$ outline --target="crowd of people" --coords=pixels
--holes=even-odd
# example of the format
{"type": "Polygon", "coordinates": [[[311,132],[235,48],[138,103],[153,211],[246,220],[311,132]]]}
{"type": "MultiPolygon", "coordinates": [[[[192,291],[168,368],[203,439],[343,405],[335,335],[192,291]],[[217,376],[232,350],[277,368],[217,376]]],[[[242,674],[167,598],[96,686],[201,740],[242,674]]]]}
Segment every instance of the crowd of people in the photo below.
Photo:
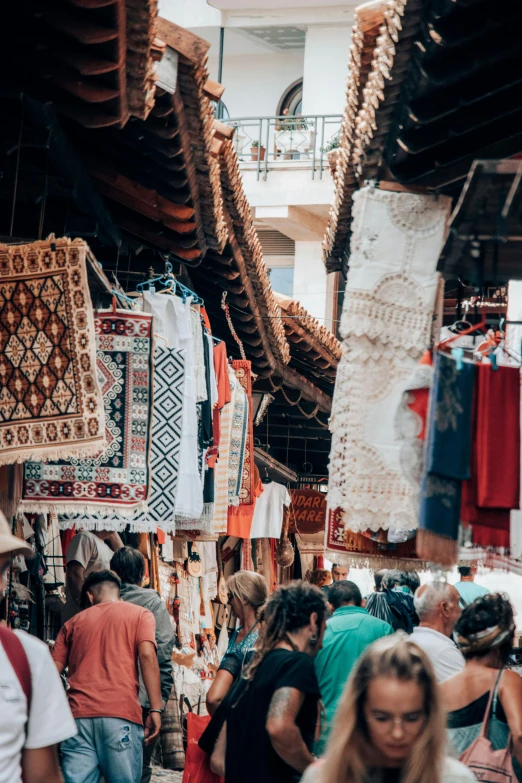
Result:
{"type": "Polygon", "coordinates": [[[334,565],[330,579],[325,579],[323,568],[312,573],[309,580],[279,587],[258,614],[257,639],[242,650],[240,669],[217,713],[213,715],[199,745],[209,755],[210,769],[228,783],[255,783],[263,781],[321,783],[465,783],[472,780],[521,782],[522,679],[507,668],[513,647],[515,627],[512,607],[506,595],[492,594],[475,583],[472,567],[460,567],[461,580],[454,586],[439,580],[421,586],[417,573],[390,571],[375,573],[375,591],[365,598],[356,584],[348,579],[348,569],[334,565]]]}
{"type": "MultiPolygon", "coordinates": [[[[522,678],[509,668],[515,633],[513,609],[506,595],[492,594],[475,583],[473,569],[461,567],[461,579],[454,587],[441,580],[422,585],[414,572],[376,572],[374,593],[364,597],[345,567],[335,564],[328,580],[314,572],[309,579],[278,587],[270,596],[263,576],[243,570],[228,578],[228,600],[239,623],[207,696],[208,723],[198,742],[205,759],[199,779],[190,778],[190,783],[208,783],[222,778],[227,783],[415,783],[522,782],[522,678]]],[[[0,715],[0,782],[14,783],[148,783],[152,777],[151,758],[161,727],[162,712],[173,686],[172,657],[174,638],[167,609],[155,591],[142,587],[145,571],[144,555],[119,541],[84,535],[72,548],[67,618],[51,651],[35,637],[0,626],[0,695],[5,703],[0,715]],[[67,675],[67,692],[59,675],[67,675]],[[109,556],[94,538],[110,550],[109,556]]],[[[12,553],[22,552],[26,544],[14,537],[0,516],[0,588],[4,590],[12,553]]]]}

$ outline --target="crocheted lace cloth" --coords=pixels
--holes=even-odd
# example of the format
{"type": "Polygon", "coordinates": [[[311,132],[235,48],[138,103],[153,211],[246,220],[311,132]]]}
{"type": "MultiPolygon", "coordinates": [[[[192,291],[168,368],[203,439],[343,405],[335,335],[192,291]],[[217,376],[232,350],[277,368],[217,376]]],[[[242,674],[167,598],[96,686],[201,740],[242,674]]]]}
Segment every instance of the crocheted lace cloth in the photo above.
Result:
{"type": "Polygon", "coordinates": [[[342,509],[345,528],[358,532],[381,529],[412,530],[418,526],[417,509],[417,477],[416,426],[398,413],[404,410],[403,395],[411,386],[417,363],[429,345],[439,282],[436,266],[443,244],[450,203],[448,198],[390,192],[366,187],[354,195],[354,204],[350,266],[341,324],[343,352],[337,375],[330,427],[332,434],[328,509],[342,509]]]}
{"type": "Polygon", "coordinates": [[[191,321],[193,352],[194,360],[193,367],[194,380],[196,396],[196,402],[199,403],[206,401],[208,397],[206,382],[206,376],[204,352],[203,334],[199,307],[192,307],[190,311],[191,321]]]}

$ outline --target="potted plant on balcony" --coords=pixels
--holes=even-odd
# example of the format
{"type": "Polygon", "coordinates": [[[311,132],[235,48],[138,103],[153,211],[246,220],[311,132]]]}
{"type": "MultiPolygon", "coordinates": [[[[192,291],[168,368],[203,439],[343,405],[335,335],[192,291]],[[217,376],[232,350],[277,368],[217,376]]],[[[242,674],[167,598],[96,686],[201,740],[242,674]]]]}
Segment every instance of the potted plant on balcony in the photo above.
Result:
{"type": "Polygon", "coordinates": [[[278,155],[281,155],[284,160],[298,160],[302,158],[309,159],[310,153],[315,143],[315,134],[313,121],[310,127],[306,118],[302,117],[301,114],[289,115],[289,109],[285,108],[281,116],[275,119],[275,146],[278,155]]]}
{"type": "Polygon", "coordinates": [[[259,140],[254,140],[251,144],[251,155],[252,161],[264,161],[265,157],[266,150],[262,144],[260,145],[259,140]]]}
{"type": "Polygon", "coordinates": [[[334,136],[328,143],[321,151],[326,154],[332,176],[333,177],[335,176],[337,168],[339,162],[340,152],[340,140],[338,136],[334,136]]]}

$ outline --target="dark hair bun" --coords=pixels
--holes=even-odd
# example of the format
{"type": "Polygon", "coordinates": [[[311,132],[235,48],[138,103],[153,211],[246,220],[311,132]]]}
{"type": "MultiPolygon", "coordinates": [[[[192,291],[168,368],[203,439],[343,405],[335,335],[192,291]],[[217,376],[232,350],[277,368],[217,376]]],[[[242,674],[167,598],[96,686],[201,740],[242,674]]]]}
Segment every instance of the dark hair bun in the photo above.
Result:
{"type": "Polygon", "coordinates": [[[499,626],[503,629],[509,628],[513,622],[513,609],[507,595],[500,593],[491,593],[478,598],[471,604],[464,609],[455,629],[458,634],[464,637],[475,634],[490,627],[499,626]]]}

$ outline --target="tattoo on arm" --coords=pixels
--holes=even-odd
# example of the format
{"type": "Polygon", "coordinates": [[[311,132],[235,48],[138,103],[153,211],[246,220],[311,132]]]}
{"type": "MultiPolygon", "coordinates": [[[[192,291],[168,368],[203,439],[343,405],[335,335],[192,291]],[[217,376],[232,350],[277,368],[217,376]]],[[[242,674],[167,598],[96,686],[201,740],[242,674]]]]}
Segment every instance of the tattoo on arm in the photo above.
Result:
{"type": "Polygon", "coordinates": [[[287,710],[290,705],[295,688],[285,687],[277,690],[274,694],[271,701],[268,714],[268,719],[271,719],[284,717],[287,710]]]}

